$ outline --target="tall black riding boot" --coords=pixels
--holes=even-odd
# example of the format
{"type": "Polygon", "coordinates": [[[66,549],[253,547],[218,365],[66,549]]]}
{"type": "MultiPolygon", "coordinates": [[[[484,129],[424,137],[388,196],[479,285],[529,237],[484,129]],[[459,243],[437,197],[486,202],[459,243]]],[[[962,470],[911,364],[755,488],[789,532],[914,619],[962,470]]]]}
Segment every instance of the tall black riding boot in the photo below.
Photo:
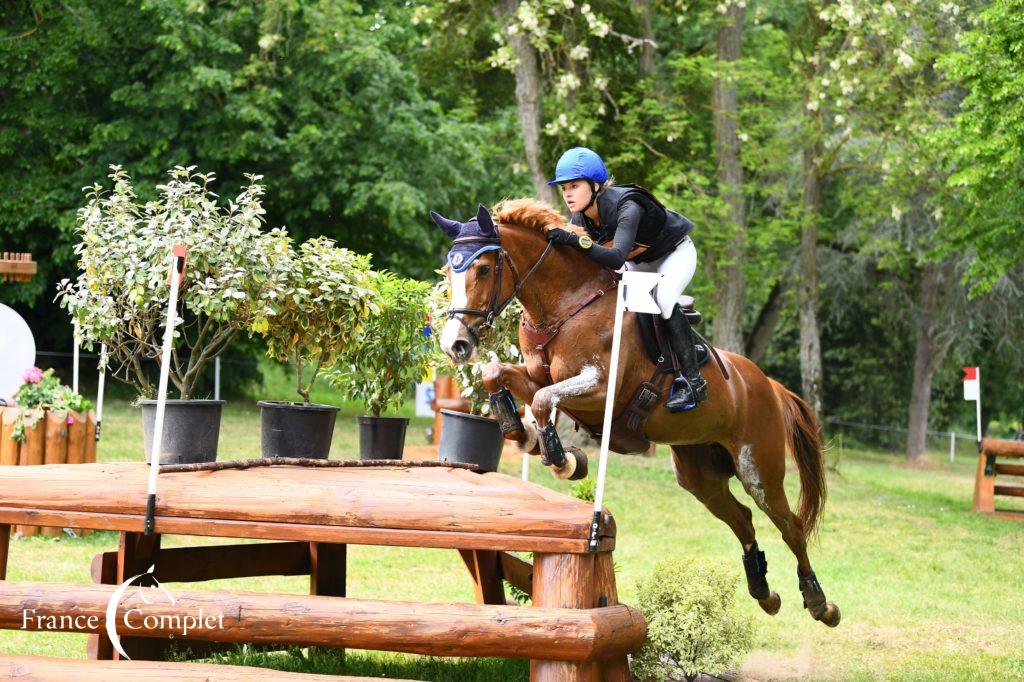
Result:
{"type": "Polygon", "coordinates": [[[671,317],[666,321],[669,332],[669,341],[673,352],[680,365],[680,374],[673,383],[672,393],[666,405],[673,412],[691,410],[707,399],[707,384],[700,372],[695,345],[694,335],[682,309],[677,304],[671,317]]]}

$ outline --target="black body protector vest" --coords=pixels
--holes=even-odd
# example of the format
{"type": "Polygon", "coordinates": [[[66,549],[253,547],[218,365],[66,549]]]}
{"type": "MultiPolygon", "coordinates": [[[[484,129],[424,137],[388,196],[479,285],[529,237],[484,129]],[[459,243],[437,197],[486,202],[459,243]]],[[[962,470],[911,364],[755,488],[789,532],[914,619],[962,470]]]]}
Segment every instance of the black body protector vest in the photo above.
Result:
{"type": "Polygon", "coordinates": [[[638,228],[634,247],[647,246],[642,252],[634,256],[632,251],[630,260],[639,263],[651,262],[663,258],[694,230],[694,224],[684,216],[665,207],[649,190],[634,184],[612,186],[602,190],[597,199],[598,210],[602,224],[598,226],[581,212],[574,212],[569,220],[572,224],[582,227],[595,242],[602,244],[613,240],[618,224],[619,209],[625,201],[636,201],[643,209],[643,215],[638,228]]]}

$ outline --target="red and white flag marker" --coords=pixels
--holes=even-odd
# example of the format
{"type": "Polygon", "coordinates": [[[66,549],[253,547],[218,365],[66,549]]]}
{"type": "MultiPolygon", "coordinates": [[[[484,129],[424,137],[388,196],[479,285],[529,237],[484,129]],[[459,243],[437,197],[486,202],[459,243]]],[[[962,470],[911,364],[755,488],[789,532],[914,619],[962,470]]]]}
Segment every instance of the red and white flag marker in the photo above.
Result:
{"type": "Polygon", "coordinates": [[[163,424],[174,330],[177,317],[176,313],[179,289],[184,275],[188,249],[185,245],[174,245],[170,274],[170,291],[163,342],[153,436],[150,457],[150,470],[147,505],[147,512],[144,528],[144,535],[150,535],[154,532],[157,476],[160,463],[160,455],[162,448],[163,424]]]}
{"type": "Polygon", "coordinates": [[[597,549],[610,439],[613,417],[624,311],[643,313],[660,314],[660,308],[652,296],[652,291],[661,279],[662,274],[634,271],[624,271],[618,284],[611,353],[604,416],[601,437],[600,457],[589,546],[591,553],[597,549]]]}
{"type": "Polygon", "coordinates": [[[963,381],[964,399],[969,401],[973,400],[976,404],[977,432],[977,440],[979,447],[982,439],[981,404],[980,389],[980,367],[963,367],[964,377],[963,381]]]}

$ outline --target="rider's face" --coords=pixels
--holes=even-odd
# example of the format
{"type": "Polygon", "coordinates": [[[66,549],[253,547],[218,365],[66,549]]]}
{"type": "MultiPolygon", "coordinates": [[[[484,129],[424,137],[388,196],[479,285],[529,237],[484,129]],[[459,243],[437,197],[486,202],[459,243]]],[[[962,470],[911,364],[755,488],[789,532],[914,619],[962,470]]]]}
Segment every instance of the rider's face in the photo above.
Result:
{"type": "Polygon", "coordinates": [[[583,180],[574,180],[560,185],[562,196],[568,208],[574,212],[581,211],[590,201],[592,193],[589,183],[583,180]]]}

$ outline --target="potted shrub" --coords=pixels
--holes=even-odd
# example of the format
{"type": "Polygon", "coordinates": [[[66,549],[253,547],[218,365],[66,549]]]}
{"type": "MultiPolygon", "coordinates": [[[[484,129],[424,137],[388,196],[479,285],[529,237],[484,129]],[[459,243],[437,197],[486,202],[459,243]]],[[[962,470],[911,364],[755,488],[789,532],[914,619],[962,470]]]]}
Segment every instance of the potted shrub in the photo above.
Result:
{"type": "Polygon", "coordinates": [[[112,375],[136,388],[142,408],[147,458],[150,450],[155,409],[152,363],[158,363],[169,292],[169,256],[174,243],[189,246],[188,268],[181,286],[174,351],[168,376],[179,397],[166,403],[163,462],[213,461],[216,457],[222,401],[195,399],[204,368],[227,348],[240,330],[259,325],[274,312],[273,303],[283,295],[282,270],[288,258],[286,234],[281,230],[262,232],[263,216],[261,175],[248,175],[249,184],[225,207],[219,206],[210,188],[214,175],[195,173],[193,168],[174,167],[166,184],[156,186],[158,199],[144,203],[137,199],[130,177],[118,166],[112,166],[113,189],[108,195],[99,184],[89,188],[89,202],[79,211],[78,278],[61,282],[58,298],[78,323],[86,346],[106,342],[112,375]]]}
{"type": "Polygon", "coordinates": [[[360,459],[401,459],[409,419],[380,416],[387,410],[401,405],[407,389],[423,376],[430,352],[430,345],[424,335],[429,283],[401,278],[387,271],[373,273],[378,310],[364,321],[362,334],[345,355],[344,362],[329,375],[329,381],[348,398],[362,401],[369,415],[360,417],[360,459]]]}
{"type": "Polygon", "coordinates": [[[302,399],[301,403],[282,401],[261,401],[262,439],[262,457],[303,457],[324,459],[328,458],[338,407],[310,402],[310,391],[322,370],[336,365],[358,334],[364,319],[376,309],[371,281],[370,258],[336,246],[331,240],[321,237],[303,243],[288,264],[284,295],[276,302],[274,314],[254,327],[266,339],[269,356],[279,361],[294,363],[297,376],[296,392],[302,399]]]}

